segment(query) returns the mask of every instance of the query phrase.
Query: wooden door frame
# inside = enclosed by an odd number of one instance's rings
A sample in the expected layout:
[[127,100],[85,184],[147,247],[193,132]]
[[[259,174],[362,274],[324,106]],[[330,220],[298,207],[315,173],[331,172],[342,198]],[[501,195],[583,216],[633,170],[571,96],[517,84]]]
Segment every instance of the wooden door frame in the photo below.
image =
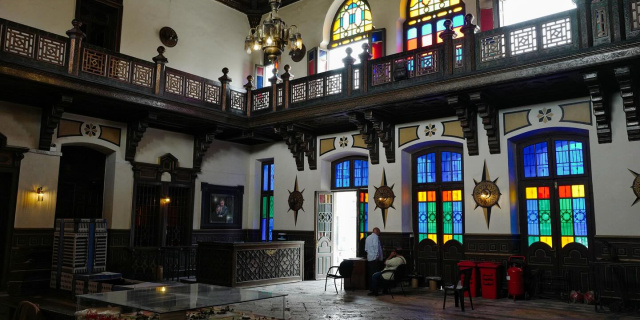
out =
[[[314,194],[314,241],[315,245],[314,246],[314,258],[313,262],[314,270],[314,276],[315,280],[320,280],[325,278],[323,277],[319,277],[318,270],[317,271],[318,265],[317,263],[318,259],[318,247],[319,243],[318,234],[318,211],[319,213],[318,206],[319,194],[324,193],[331,194],[332,198],[332,216],[334,211],[333,201],[334,191],[316,191]],[[330,241],[333,243],[333,236]],[[333,247],[331,253],[333,257]],[[332,221],[334,220],[332,217]],[[332,227],[333,230],[333,224]]]

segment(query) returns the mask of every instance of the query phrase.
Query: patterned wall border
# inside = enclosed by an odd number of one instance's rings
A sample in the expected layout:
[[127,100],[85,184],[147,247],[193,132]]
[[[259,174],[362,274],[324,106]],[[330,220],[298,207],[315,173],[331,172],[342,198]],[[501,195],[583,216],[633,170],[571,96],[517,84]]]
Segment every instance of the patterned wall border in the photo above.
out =
[[329,138],[323,139],[320,140],[320,156],[321,156],[332,151],[336,150],[335,145],[336,138],[334,136],[333,138]]
[[114,127],[108,126],[100,125],[100,134],[98,138],[99,139],[113,144],[119,147],[120,146],[121,138],[121,128]]
[[58,126],[57,135],[58,138],[67,137],[79,136],[83,136],[82,131],[82,124],[85,122],[66,119],[61,119]]
[[[528,110],[523,110],[511,112],[507,112],[503,113],[503,128],[505,136],[510,133],[532,125],[529,119],[529,115],[531,111],[530,109]],[[509,121],[515,121],[516,120],[522,121],[522,124],[513,126],[513,127],[507,125]],[[511,120],[509,118],[514,118]],[[521,119],[517,118],[521,117]],[[526,121],[526,123],[523,122]]]
[[[591,106],[590,101],[581,101],[575,103],[559,105],[563,113],[561,118],[558,122],[565,122],[582,124],[591,125],[593,124]],[[581,120],[581,118],[587,119],[589,120]]]
[[362,134],[353,134],[352,137],[353,141],[352,148],[363,149],[369,150],[362,136]]
[[419,136],[418,132],[420,127],[420,125],[416,125],[414,126],[410,126],[398,128],[398,144],[401,148],[404,145],[420,139]]
[[[461,126],[460,128],[460,121],[458,120],[450,120],[452,121],[447,121],[441,122],[443,126],[443,131],[442,136],[445,137],[451,137],[465,140],[464,139],[462,128]],[[459,128],[453,127],[456,122]]]

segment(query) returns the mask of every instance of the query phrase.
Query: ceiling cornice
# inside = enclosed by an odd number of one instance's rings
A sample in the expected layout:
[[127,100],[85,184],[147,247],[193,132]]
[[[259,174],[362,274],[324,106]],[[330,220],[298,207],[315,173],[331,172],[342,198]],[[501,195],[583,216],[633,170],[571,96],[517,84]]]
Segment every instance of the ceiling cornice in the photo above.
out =
[[[216,0],[216,1],[228,6],[239,11],[248,15],[254,15],[258,14],[262,15],[267,13],[270,11],[269,0]],[[281,8],[294,3],[302,0],[282,0]]]

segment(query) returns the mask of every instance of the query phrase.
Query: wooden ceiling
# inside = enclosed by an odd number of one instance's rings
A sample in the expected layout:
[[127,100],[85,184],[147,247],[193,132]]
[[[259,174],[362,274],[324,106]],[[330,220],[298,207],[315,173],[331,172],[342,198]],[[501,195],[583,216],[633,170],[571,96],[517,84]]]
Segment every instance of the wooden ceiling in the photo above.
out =
[[[270,11],[269,0],[215,0],[228,6],[244,13],[248,15],[259,14],[264,14]],[[282,0],[281,7],[300,1],[301,0]]]

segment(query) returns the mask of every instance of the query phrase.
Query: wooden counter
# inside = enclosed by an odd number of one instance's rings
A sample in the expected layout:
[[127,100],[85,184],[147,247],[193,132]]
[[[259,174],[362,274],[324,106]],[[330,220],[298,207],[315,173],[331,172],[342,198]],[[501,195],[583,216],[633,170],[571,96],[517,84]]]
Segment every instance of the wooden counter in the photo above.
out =
[[199,242],[197,252],[197,281],[202,283],[234,287],[254,286],[281,283],[302,281],[304,269],[304,241],[278,241],[274,242],[244,242],[240,243],[220,242]]

